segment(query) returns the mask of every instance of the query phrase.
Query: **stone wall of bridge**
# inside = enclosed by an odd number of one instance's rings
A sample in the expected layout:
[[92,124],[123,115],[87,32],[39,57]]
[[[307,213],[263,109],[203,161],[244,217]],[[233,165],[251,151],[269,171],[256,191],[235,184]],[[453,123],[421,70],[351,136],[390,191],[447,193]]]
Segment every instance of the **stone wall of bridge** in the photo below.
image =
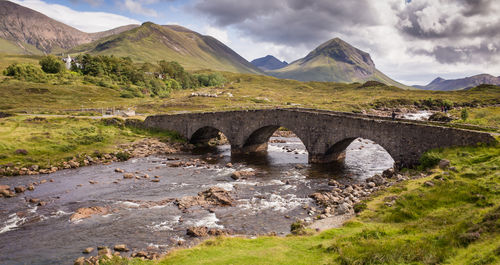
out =
[[335,112],[294,109],[267,109],[265,110],[254,110],[163,115],[149,116],[144,123],[146,127],[173,131],[177,132],[194,143],[205,142],[218,135],[219,130],[227,137],[231,145],[232,153],[247,153],[263,151],[267,150],[267,143],[274,131],[281,127],[286,127],[299,137],[307,149],[310,163],[325,163],[340,159],[343,155],[347,146],[358,137],[372,140],[383,147],[393,158],[399,166],[412,166],[416,164],[423,153],[430,149],[442,147],[474,145],[478,143],[492,143],[496,140],[487,133],[431,125],[399,120],[381,119]]

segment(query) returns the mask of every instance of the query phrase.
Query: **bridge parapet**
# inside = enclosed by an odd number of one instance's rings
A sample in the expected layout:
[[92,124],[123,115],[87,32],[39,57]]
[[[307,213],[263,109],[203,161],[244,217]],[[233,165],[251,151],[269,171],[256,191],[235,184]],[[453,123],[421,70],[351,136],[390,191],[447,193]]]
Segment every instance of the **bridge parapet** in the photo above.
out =
[[309,162],[314,163],[325,163],[342,158],[346,148],[354,139],[361,138],[370,139],[383,147],[393,158],[399,166],[414,166],[424,152],[430,149],[442,147],[474,145],[478,143],[493,143],[497,141],[490,134],[481,132],[438,126],[404,120],[337,112],[306,109],[266,109],[262,110],[252,110],[161,115],[149,116],[145,121],[146,127],[173,131],[178,132],[187,139],[195,143],[204,142],[222,132],[228,139],[231,145],[232,153],[246,153],[263,151],[267,149],[267,143],[274,131],[281,127],[285,127],[295,133],[304,144],[309,154]]

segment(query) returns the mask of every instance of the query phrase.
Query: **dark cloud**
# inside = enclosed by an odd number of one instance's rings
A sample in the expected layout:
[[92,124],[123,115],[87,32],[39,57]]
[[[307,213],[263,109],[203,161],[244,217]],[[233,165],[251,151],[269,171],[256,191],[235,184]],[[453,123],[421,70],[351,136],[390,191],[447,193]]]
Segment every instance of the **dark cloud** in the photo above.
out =
[[397,11],[397,15],[400,20],[398,28],[403,36],[407,36],[410,40],[426,40],[435,46],[431,51],[410,50],[416,54],[424,54],[435,57],[438,62],[445,64],[497,62],[498,58],[498,52],[500,32],[500,20],[493,10],[499,6],[492,0],[442,0],[438,1],[422,0],[420,1],[413,1],[403,9]]
[[[493,13],[492,8],[493,0],[442,0],[440,1],[413,1],[409,4],[404,9],[397,11],[397,15],[400,19],[399,28],[403,34],[420,39],[428,39],[447,38],[458,39],[474,37],[491,37],[500,36],[500,20],[498,20],[498,15]],[[492,19],[479,22],[471,22],[469,18],[477,16],[484,17],[488,15],[492,16]],[[432,17],[429,17],[428,10],[433,10]],[[460,11],[456,13],[454,9],[446,10],[452,7],[456,8]],[[429,20],[432,20],[432,26],[429,26]],[[405,21],[410,23],[402,23]]]
[[352,1],[306,0],[262,0],[244,1],[222,0],[200,0],[194,4],[192,8],[199,13],[207,15],[219,26],[226,26],[233,25],[245,33],[258,40],[294,46],[299,45],[315,44],[333,38],[332,32],[341,32],[347,27],[379,24],[378,14],[370,12],[373,1],[368,0]]
[[464,0],[465,4],[465,8],[462,12],[463,15],[467,17],[479,15],[484,15],[491,14],[492,10],[491,7],[493,3],[493,0]]
[[492,54],[498,54],[498,47],[500,47],[500,43],[495,44],[486,42],[483,42],[479,45],[471,45],[459,47],[447,46],[443,46],[439,45],[435,47],[430,51],[419,49],[409,50],[415,54],[421,54],[435,57],[438,62],[444,64],[452,64],[461,63],[478,64],[486,62],[484,61],[497,62],[498,64],[498,58]]

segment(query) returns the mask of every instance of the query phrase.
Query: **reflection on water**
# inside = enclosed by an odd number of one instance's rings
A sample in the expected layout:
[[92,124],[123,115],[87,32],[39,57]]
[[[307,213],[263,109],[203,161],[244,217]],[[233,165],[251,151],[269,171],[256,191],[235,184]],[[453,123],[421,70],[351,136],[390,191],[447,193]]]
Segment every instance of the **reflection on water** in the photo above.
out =
[[[135,159],[110,165],[99,165],[70,170],[65,170],[49,175],[11,177],[0,179],[0,185],[23,185],[49,178],[55,180],[38,186],[33,190],[11,199],[0,199],[0,264],[72,264],[72,260],[80,256],[83,249],[100,245],[127,244],[130,249],[143,249],[154,246],[164,250],[176,246],[180,240],[188,244],[194,240],[186,235],[187,226],[202,226],[227,229],[240,234],[254,235],[275,232],[282,235],[288,233],[290,225],[296,218],[303,218],[308,215],[303,206],[314,202],[307,197],[316,190],[327,189],[328,178],[334,177],[341,181],[352,182],[361,181],[392,166],[394,162],[382,148],[370,141],[361,139],[354,141],[348,149],[344,163],[329,165],[308,165],[305,148],[298,138],[272,138],[286,141],[283,143],[270,143],[267,154],[230,157],[230,146],[221,146],[210,149],[198,149],[192,154],[175,155]],[[182,212],[172,202],[160,205],[147,203],[196,194],[214,185],[231,191],[236,203],[233,207],[217,207],[209,211],[196,206]],[[79,207],[103,206],[111,208],[111,213],[104,216],[97,216],[74,223],[69,222],[69,217]],[[160,176],[160,183],[155,183],[147,179],[124,180],[121,174],[113,171],[117,167],[141,175]],[[166,166],[168,157],[183,160],[200,159],[208,163],[194,166],[174,168]],[[234,180],[229,176],[236,170],[254,170],[257,175],[244,179]],[[26,201],[30,198],[38,198],[49,203],[45,206],[35,206]],[[231,169],[224,165],[230,162],[234,165]],[[95,180],[98,184],[90,184],[88,180]]]

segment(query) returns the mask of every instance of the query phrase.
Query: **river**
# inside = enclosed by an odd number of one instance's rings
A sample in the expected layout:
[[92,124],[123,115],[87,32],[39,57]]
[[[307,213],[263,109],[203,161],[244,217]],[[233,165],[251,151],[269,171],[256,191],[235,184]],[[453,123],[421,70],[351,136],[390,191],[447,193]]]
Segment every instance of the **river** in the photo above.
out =
[[[358,138],[348,147],[345,162],[339,165],[319,166],[307,165],[307,151],[298,138],[271,137],[267,155],[236,157],[231,157],[229,145],[195,150],[191,153],[135,159],[108,165],[95,165],[76,169],[62,170],[49,175],[6,177],[0,179],[0,185],[18,186],[45,180],[51,180],[37,186],[34,191],[28,191],[13,198],[0,198],[0,264],[72,264],[74,259],[83,255],[82,250],[88,247],[107,246],[111,247],[117,244],[125,244],[132,250],[152,249],[159,251],[165,251],[180,244],[187,245],[195,244],[197,240],[186,235],[186,229],[191,226],[204,226],[229,230],[236,234],[252,236],[274,232],[278,235],[285,235],[290,232],[290,224],[296,220],[308,217],[307,206],[316,206],[308,196],[318,190],[328,189],[328,178],[335,178],[340,182],[359,182],[392,166],[394,161],[384,149],[368,140]],[[160,203],[156,202],[194,195],[216,185],[230,191],[236,203],[232,206],[207,209],[198,207],[181,210],[172,202]],[[101,216],[96,216],[71,223],[69,218],[79,207],[108,206],[111,213]],[[123,179],[123,174],[114,172],[117,167],[129,172],[135,172],[139,175],[159,176],[160,182],[153,182],[149,179]],[[168,167],[169,160],[174,158],[189,162],[199,159],[208,163],[184,167]],[[252,170],[257,174],[246,179],[233,180],[230,176],[236,170]],[[47,202],[44,207],[27,202],[30,198],[37,198]],[[234,165],[230,169],[225,165],[230,162]],[[89,181],[98,182],[92,185]],[[90,254],[96,255],[96,250]]]

